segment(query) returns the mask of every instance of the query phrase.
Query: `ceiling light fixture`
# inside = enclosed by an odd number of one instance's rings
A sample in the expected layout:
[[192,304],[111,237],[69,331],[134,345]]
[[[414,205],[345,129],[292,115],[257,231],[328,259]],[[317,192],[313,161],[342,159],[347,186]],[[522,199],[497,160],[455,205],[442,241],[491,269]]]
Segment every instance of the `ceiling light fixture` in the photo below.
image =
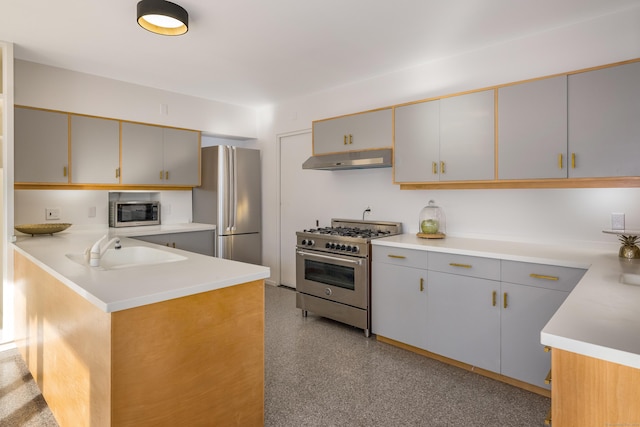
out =
[[188,30],[188,14],[186,10],[177,4],[163,0],[143,0],[138,2],[137,7],[137,20],[139,25],[143,28],[151,32],[162,35],[172,35],[172,36],[185,34]]

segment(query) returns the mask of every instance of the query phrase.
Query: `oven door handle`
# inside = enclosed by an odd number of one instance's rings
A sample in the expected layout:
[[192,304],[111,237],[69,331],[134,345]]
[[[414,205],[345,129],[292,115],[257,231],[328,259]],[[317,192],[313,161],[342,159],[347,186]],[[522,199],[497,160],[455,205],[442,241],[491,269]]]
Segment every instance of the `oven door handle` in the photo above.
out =
[[296,254],[303,256],[309,256],[321,258],[335,261],[351,263],[353,264],[360,265],[362,264],[362,259],[354,260],[341,258],[325,255],[314,253],[305,252],[300,250],[296,250]]

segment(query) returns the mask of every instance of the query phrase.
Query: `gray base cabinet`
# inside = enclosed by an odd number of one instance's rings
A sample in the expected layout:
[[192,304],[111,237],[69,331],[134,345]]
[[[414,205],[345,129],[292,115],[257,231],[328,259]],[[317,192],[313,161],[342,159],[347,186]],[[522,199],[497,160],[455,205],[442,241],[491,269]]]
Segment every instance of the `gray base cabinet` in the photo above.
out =
[[197,231],[141,236],[132,236],[132,238],[148,242],[171,247],[210,256],[215,256],[215,231],[211,230]]
[[410,249],[373,245],[372,270],[371,312],[373,333],[476,367],[543,388],[550,388],[543,382],[550,368],[550,359],[540,343],[540,332],[586,271],[581,269]]

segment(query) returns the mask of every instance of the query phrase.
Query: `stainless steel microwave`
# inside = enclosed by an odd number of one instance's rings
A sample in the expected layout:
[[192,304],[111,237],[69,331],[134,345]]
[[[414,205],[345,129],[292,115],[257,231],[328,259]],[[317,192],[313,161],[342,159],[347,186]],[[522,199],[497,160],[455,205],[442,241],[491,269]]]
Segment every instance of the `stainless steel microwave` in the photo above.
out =
[[160,203],[156,201],[110,201],[109,218],[109,227],[124,227],[135,226],[156,225],[160,224]]

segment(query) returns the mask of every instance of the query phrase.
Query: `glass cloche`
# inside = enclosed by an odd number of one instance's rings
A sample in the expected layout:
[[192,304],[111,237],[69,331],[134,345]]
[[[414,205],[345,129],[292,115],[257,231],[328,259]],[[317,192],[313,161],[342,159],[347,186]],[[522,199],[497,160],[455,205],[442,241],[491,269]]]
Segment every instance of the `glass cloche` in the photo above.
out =
[[418,236],[426,238],[444,238],[446,230],[446,222],[444,212],[440,207],[436,206],[434,201],[430,200],[427,206],[422,209],[419,218],[419,229]]

